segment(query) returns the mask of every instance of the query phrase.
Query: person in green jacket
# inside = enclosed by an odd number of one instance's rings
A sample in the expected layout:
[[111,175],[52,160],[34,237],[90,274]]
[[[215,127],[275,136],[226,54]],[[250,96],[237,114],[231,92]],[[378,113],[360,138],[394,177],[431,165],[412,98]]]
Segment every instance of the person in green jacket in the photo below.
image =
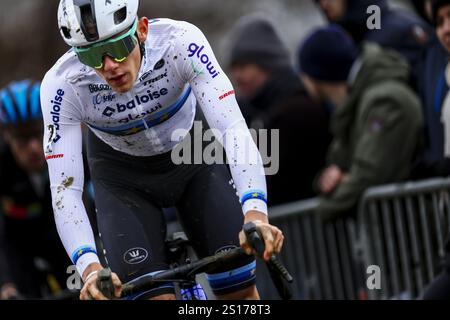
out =
[[322,196],[317,212],[323,221],[331,221],[354,214],[359,199],[367,188],[377,185],[400,181],[408,179],[414,158],[422,140],[421,133],[423,121],[419,99],[413,90],[408,86],[409,68],[407,62],[395,52],[381,49],[377,44],[367,43],[358,49],[351,38],[338,26],[332,25],[313,32],[304,43],[299,52],[301,75],[308,90],[317,99],[330,106],[333,110],[331,125],[333,140],[328,152],[327,166],[316,179],[316,185]]

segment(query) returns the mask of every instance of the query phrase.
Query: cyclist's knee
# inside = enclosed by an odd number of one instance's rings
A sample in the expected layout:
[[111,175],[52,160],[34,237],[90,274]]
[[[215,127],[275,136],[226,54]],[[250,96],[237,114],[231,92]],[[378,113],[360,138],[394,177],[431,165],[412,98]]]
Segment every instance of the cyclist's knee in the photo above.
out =
[[161,295],[150,298],[150,300],[176,300],[176,296],[173,294],[164,294],[162,295]]
[[251,286],[251,287],[235,292],[223,295],[219,295],[216,297],[220,300],[260,300],[260,298],[256,285]]

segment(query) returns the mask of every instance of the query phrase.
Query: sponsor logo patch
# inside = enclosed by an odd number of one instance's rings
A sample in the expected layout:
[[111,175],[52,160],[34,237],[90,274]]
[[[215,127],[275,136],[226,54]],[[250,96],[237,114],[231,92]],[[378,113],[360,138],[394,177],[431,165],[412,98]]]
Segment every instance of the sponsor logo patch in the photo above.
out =
[[90,84],[89,87],[90,92],[93,93],[97,93],[103,91],[109,91],[113,89],[108,85],[106,84]]
[[123,118],[118,121],[120,123],[126,124],[133,121],[142,119],[162,109],[164,107],[159,103],[154,107],[150,108],[150,109],[145,111],[140,114],[136,115],[129,114],[126,118]]
[[233,90],[231,91],[230,91],[219,97],[219,100],[224,100],[226,98],[235,94],[235,91]]
[[124,261],[128,264],[132,265],[141,263],[147,259],[148,257],[148,251],[142,248],[132,248],[125,253],[123,257]]
[[195,57],[204,65],[205,65],[207,70],[212,77],[213,78],[215,78],[221,73],[217,71],[214,65],[211,61],[209,56],[206,54],[202,54],[203,51],[205,47],[204,46],[200,46],[195,43],[191,43],[188,47],[189,57]]
[[227,252],[231,250],[236,248],[236,246],[232,245],[227,245],[229,246],[225,246],[216,250],[215,254],[221,253],[223,252]]
[[147,80],[146,80],[152,73],[153,72],[148,72],[144,74],[140,79],[141,82],[145,81],[144,84],[144,86],[147,86],[154,83],[158,82],[163,79],[166,78],[167,78],[168,75],[167,72],[163,74],[157,76],[157,77]]
[[114,101],[116,97],[116,95],[111,93],[107,94],[103,94],[99,93],[97,95],[93,96],[93,104],[96,105],[101,105],[101,104]]
[[156,63],[154,67],[154,70],[158,70],[162,69],[165,65],[165,61],[166,60],[162,59]]
[[46,156],[46,160],[48,160],[62,158],[64,157],[64,154],[60,154],[56,155],[52,155]]
[[65,93],[62,89],[58,89],[54,98],[50,102],[52,105],[52,111],[49,113],[53,116],[52,117],[53,126],[49,126],[48,130],[53,131],[50,135],[51,138],[53,143],[57,143],[61,138],[61,136],[57,133],[60,129],[60,118],[61,106]]
[[147,94],[145,94],[140,96],[136,95],[134,99],[127,102],[123,104],[117,103],[115,107],[108,106],[102,113],[104,116],[111,117],[117,113],[122,113],[136,108],[136,107],[154,100],[158,99],[163,96],[167,95],[169,91],[166,87],[158,91],[153,91],[147,90]]

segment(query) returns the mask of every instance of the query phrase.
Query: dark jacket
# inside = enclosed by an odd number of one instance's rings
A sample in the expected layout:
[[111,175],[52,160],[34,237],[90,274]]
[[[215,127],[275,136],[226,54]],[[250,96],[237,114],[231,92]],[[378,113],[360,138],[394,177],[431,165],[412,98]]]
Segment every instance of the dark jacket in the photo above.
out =
[[328,114],[324,108],[315,104],[308,96],[306,92],[302,87],[301,82],[291,63],[288,50],[281,40],[271,22],[258,16],[248,16],[240,20],[233,36],[234,40],[230,47],[231,53],[230,61],[231,65],[240,64],[255,64],[268,73],[270,79],[252,96],[245,99],[238,97],[240,107],[249,127],[255,129],[279,129],[279,144],[267,149],[274,152],[279,146],[279,155],[273,153],[269,155],[273,160],[278,159],[265,167],[272,170],[279,162],[279,171],[274,175],[267,175],[267,184],[269,204],[274,205],[297,200],[313,196],[312,182],[315,175],[323,165],[327,148],[330,138],[328,127]]
[[444,101],[449,88],[445,79],[445,69],[448,62],[449,55],[435,36],[424,54],[419,69],[419,81],[418,87],[423,106],[425,125],[425,149],[419,160],[419,162],[415,169],[414,178],[421,179],[436,176],[446,176],[450,175],[450,160],[444,157],[444,129],[441,120],[441,112]]
[[413,159],[420,143],[422,131],[422,113],[419,99],[407,84],[409,75],[409,67],[402,57],[393,51],[386,51],[373,44],[366,44],[356,64],[360,62],[361,66],[351,87],[350,94],[345,104],[337,109],[332,120],[333,141],[328,154],[328,165],[335,164],[348,174],[332,194],[323,198],[317,211],[324,220],[333,219],[348,214],[354,208],[363,192],[371,186],[405,180],[409,177]]
[[283,104],[286,99],[292,96],[295,92],[301,88],[301,82],[299,78],[291,67],[285,67],[271,74],[269,79],[265,85],[250,99],[246,99],[240,98],[238,101],[245,119],[250,128],[257,129],[268,128],[268,119],[271,113],[277,109],[279,105]]
[[[72,264],[60,240],[54,220],[50,184],[47,170],[44,170],[39,174],[42,182],[42,193],[38,192],[32,182],[28,173],[18,166],[10,149],[6,145],[0,148],[0,287],[6,283],[14,283],[21,294],[28,298],[37,298],[41,296],[42,274],[38,272],[34,262],[35,257],[43,258],[48,263],[52,273],[56,278],[61,287],[65,286],[67,278],[66,268]],[[91,206],[86,205],[94,232],[98,233],[95,219]],[[84,192],[84,203],[92,204]],[[85,177],[89,178],[88,171],[88,166],[85,166]]]
[[[344,27],[358,44],[364,41],[369,42],[374,42],[385,48],[393,49],[401,53],[408,61],[414,73],[418,65],[423,50],[427,44],[433,32],[428,25],[417,16],[401,10],[394,10],[389,8],[386,0],[348,0],[347,10],[345,16],[337,23]],[[371,5],[377,5],[381,10],[381,29],[370,30],[367,26],[367,20],[369,16],[366,9]]]
[[51,203],[50,184],[47,171],[43,171],[40,176],[43,183],[42,194],[38,193],[30,180],[29,175],[18,167],[8,147],[4,147],[0,152],[0,217],[3,227],[0,231],[0,258],[5,260],[0,265],[0,287],[7,282],[15,283],[20,292],[28,297],[39,297],[40,277],[34,266],[34,257],[40,257],[46,259],[51,265],[61,285],[65,284],[66,275],[66,268],[70,265],[70,261],[59,239],[53,216],[53,212]]
[[268,127],[272,129],[279,129],[279,170],[277,174],[267,176],[269,200],[271,206],[313,197],[316,195],[313,189],[313,179],[325,164],[326,153],[331,140],[331,134],[329,130],[329,115],[326,108],[312,101],[304,89],[300,87],[291,97],[287,99],[272,112],[268,120]]

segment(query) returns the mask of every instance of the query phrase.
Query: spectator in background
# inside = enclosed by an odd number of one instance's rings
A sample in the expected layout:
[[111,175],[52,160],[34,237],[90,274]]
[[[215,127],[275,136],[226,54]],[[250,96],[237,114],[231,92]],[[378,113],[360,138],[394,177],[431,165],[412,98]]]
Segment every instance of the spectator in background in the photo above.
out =
[[[437,176],[446,176],[450,175],[450,158],[446,157],[445,150],[445,140],[444,129],[450,130],[450,123],[442,118],[445,102],[450,100],[446,100],[449,88],[450,75],[448,71],[448,67],[450,46],[445,38],[449,36],[450,30],[444,23],[436,24],[433,18],[432,3],[436,5],[450,3],[449,1],[425,1],[421,1],[416,1],[416,8],[424,16],[436,27],[436,31],[423,55],[419,70],[418,87],[424,110],[425,128],[425,150],[421,155],[414,170],[414,178],[421,179]],[[420,2],[422,6],[418,6]]]
[[[448,58],[450,51],[450,0],[433,0],[432,14],[436,29],[436,34],[445,50]],[[445,97],[442,106],[441,118],[444,124],[444,128],[443,133],[444,139],[440,136],[436,138],[441,142],[440,146],[444,149],[444,154],[440,153],[441,157],[441,162],[447,162],[445,171],[448,176],[448,157],[450,157],[450,92],[448,88],[450,80],[450,69],[448,63],[446,67],[443,66],[441,70],[437,70],[440,74],[444,74],[445,84],[445,88],[443,94]],[[450,300],[450,239],[447,237],[446,252],[445,260],[443,262],[443,269],[441,273],[428,287],[423,297],[426,300]],[[441,125],[436,119],[434,125]],[[439,99],[440,103],[443,100]]]
[[309,97],[293,67],[288,51],[270,21],[258,15],[251,15],[243,18],[238,24],[233,45],[231,51],[231,79],[236,88],[242,109],[250,126],[256,129],[278,129],[280,134],[279,149],[279,169],[276,175],[267,175],[267,185],[271,205],[275,205],[307,198],[315,196],[312,183],[315,176],[323,166],[326,153],[331,137],[328,129],[329,125],[329,116],[327,110],[321,105],[316,103]]
[[0,117],[1,129],[6,145],[0,153],[0,217],[3,227],[0,233],[0,254],[2,261],[0,272],[0,299],[11,299],[21,297],[37,298],[41,296],[42,276],[38,271],[35,265],[35,259],[39,257],[45,259],[51,266],[52,270],[57,277],[59,290],[65,283],[67,276],[66,271],[70,263],[59,240],[53,219],[48,174],[46,170],[45,158],[42,151],[43,125],[40,103],[39,84],[28,81],[23,81],[10,84],[0,92]]
[[[432,1],[434,0],[411,0],[411,2],[416,12],[424,21],[428,23],[432,23]],[[433,35],[433,32],[430,32],[431,35]],[[432,29],[431,26],[430,29]]]
[[244,16],[237,23],[232,34],[230,61],[230,74],[241,109],[249,127],[257,130],[267,127],[267,123],[270,112],[282,103],[284,99],[291,96],[301,85],[292,65],[288,50],[280,38],[271,22],[258,14]]
[[[0,135],[5,142],[0,151],[0,299],[35,298],[43,297],[42,287],[47,285],[47,294],[57,294],[65,288],[67,279],[71,274],[67,274],[67,268],[71,263],[58,236],[53,216],[48,173],[42,146],[44,130],[40,104],[40,84],[27,80],[20,82],[13,82],[0,91]],[[39,266],[36,262],[38,258],[47,264]],[[43,267],[48,270],[39,270]]]
[[300,65],[307,87],[314,95],[323,100],[329,100],[336,108],[332,120],[333,141],[329,150],[326,169],[317,178],[317,186],[323,196],[317,210],[323,220],[328,221],[351,214],[359,198],[366,189],[372,186],[403,180],[409,177],[412,160],[419,143],[422,126],[422,117],[419,99],[408,85],[409,69],[407,62],[399,55],[393,51],[385,51],[375,44],[364,44],[359,53],[356,45],[343,29],[335,24],[315,31],[305,42],[299,53]]
[[[428,42],[431,31],[429,27],[418,17],[403,10],[390,9],[386,0],[314,0],[320,7],[329,22],[338,24],[344,28],[358,45],[365,41],[374,42],[385,48],[393,49],[401,53],[408,61],[413,70],[412,81],[416,81],[418,64],[420,60],[421,54]],[[381,29],[368,29],[367,22],[370,16],[367,12],[368,6],[377,5],[381,10]]]

